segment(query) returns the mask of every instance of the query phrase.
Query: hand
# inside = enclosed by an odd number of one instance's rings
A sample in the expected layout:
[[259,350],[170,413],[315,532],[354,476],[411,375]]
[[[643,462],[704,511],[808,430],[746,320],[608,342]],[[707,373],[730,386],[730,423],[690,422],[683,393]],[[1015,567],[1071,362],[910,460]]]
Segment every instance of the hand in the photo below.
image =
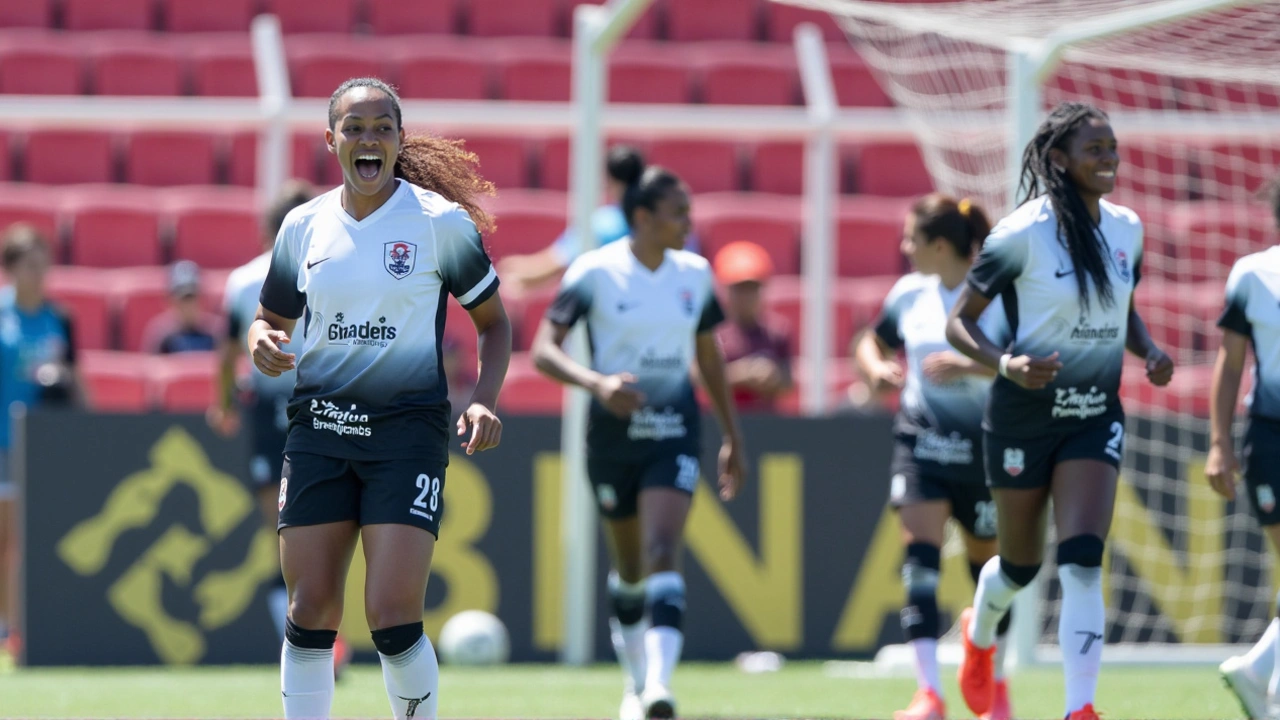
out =
[[1058,372],[1063,366],[1058,359],[1059,353],[1055,351],[1052,355],[1045,357],[1038,357],[1027,355],[1016,356],[1010,359],[1006,367],[1007,377],[1016,384],[1024,388],[1032,390],[1042,389],[1055,380]]
[[279,346],[289,343],[289,336],[282,331],[273,329],[263,321],[258,321],[251,326],[248,339],[251,356],[258,370],[271,377],[276,377],[295,368],[296,355],[292,353],[284,353]]
[[235,408],[224,408],[220,405],[215,404],[206,411],[206,419],[209,426],[222,437],[232,437],[238,432],[240,425],[240,414]]
[[604,376],[599,382],[594,390],[594,394],[608,411],[620,418],[629,418],[632,414],[642,408],[646,400],[645,396],[632,386],[639,380],[631,373],[619,373],[619,374]]
[[1235,479],[1240,467],[1232,447],[1228,444],[1214,443],[1210,448],[1205,467],[1205,474],[1213,490],[1228,500],[1233,500],[1235,496]]
[[877,393],[887,392],[899,389],[904,385],[905,376],[901,365],[895,361],[885,361],[870,369],[868,380],[868,384],[873,391]]
[[745,481],[746,473],[746,462],[741,442],[736,442],[731,438],[726,438],[722,444],[718,458],[718,479],[719,495],[722,501],[732,500],[735,496]]
[[751,387],[754,391],[762,394],[771,395],[777,392],[781,388],[784,378],[778,363],[771,359],[763,356],[750,357],[749,375]]
[[972,365],[967,359],[955,352],[949,351],[942,351],[929,354],[923,359],[921,369],[926,379],[935,384],[942,385],[952,383],[970,372]]
[[460,444],[466,449],[467,455],[497,447],[500,443],[502,431],[502,423],[496,415],[488,408],[482,404],[473,402],[461,415],[457,423],[457,435],[461,437],[465,436],[470,428],[471,436],[469,440]]
[[1158,348],[1152,347],[1146,358],[1145,364],[1148,379],[1155,386],[1165,386],[1171,381],[1174,371],[1174,364],[1171,358],[1164,352]]

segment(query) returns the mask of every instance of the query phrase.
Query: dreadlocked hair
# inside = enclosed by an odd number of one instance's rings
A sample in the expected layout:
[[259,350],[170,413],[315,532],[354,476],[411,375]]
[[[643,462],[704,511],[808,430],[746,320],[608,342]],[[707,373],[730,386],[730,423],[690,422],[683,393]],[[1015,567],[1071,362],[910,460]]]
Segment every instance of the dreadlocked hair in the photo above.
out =
[[1107,115],[1092,105],[1076,102],[1065,102],[1058,104],[1037,130],[1024,152],[1019,187],[1019,205],[1047,192],[1057,219],[1059,241],[1063,243],[1071,257],[1082,306],[1087,310],[1090,304],[1088,282],[1091,278],[1104,307],[1109,307],[1115,302],[1104,254],[1105,239],[1089,212],[1073,180],[1066,171],[1053,163],[1050,150],[1055,148],[1065,152],[1077,129],[1083,124],[1093,119],[1108,121]]
[[[481,233],[491,233],[495,227],[493,217],[478,204],[478,196],[496,194],[493,183],[483,178],[478,172],[479,160],[476,154],[465,149],[465,141],[424,134],[406,135],[399,149],[394,168],[394,176],[422,188],[436,193],[465,209]],[[371,88],[383,93],[391,100],[397,128],[404,127],[399,96],[389,84],[377,78],[364,77],[350,79],[341,84],[330,98],[328,114],[329,126],[331,130],[337,125],[339,100],[350,90],[361,87]]]

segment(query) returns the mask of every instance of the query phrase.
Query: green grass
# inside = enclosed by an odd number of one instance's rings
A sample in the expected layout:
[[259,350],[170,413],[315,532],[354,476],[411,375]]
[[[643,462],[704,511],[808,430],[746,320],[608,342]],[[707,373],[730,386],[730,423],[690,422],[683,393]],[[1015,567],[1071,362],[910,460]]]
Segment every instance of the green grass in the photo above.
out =
[[[267,665],[196,669],[102,668],[23,669],[0,675],[0,717],[120,717],[223,718],[280,717],[278,669]],[[848,678],[825,672],[823,663],[796,662],[776,673],[748,675],[727,664],[685,664],[680,667],[673,685],[683,717],[802,717],[887,718],[907,703],[915,685],[910,678]],[[621,683],[620,671],[610,664],[575,670],[541,664],[490,669],[443,669],[441,681],[441,714],[445,717],[608,717],[617,712]],[[1104,668],[1097,705],[1106,720],[1129,718],[1196,719],[1241,718],[1239,707],[1220,683],[1214,668],[1114,668]],[[389,709],[377,665],[354,665],[338,684],[333,709],[334,717],[389,717]],[[1018,674],[1012,681],[1014,708],[1020,718],[1062,718],[1061,674],[1054,668],[1036,669]],[[952,676],[947,688],[952,718],[965,718]]]

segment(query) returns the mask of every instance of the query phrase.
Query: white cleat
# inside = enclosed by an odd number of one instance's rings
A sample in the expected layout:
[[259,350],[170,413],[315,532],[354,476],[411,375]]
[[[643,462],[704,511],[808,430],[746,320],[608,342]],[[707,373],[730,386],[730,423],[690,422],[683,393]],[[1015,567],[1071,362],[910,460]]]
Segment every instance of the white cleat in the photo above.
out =
[[655,684],[647,684],[641,696],[645,712],[645,717],[651,720],[668,720],[676,717],[676,707],[674,697],[668,688]]
[[645,720],[645,708],[638,694],[631,690],[627,690],[624,694],[619,712],[619,720]]
[[1227,687],[1235,695],[1247,717],[1253,720],[1267,720],[1273,716],[1268,711],[1267,685],[1255,679],[1241,656],[1232,656],[1219,665],[1220,676]]

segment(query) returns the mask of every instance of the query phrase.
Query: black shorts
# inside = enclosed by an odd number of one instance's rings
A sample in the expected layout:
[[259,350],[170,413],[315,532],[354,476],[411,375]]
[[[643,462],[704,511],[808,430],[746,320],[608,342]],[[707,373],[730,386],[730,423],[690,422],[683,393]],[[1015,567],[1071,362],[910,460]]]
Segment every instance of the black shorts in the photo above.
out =
[[657,487],[670,487],[690,494],[694,492],[700,471],[700,462],[697,455],[678,451],[662,451],[642,460],[633,462],[621,461],[602,454],[590,454],[587,459],[587,474],[595,493],[600,513],[607,518],[620,519],[636,516],[638,496],[642,489]]
[[1070,460],[1096,460],[1118,468],[1123,458],[1125,425],[1123,414],[1114,414],[1072,432],[1046,434],[1028,438],[1015,438],[984,431],[984,454],[988,485],[997,488],[1035,488],[1048,486],[1051,482],[1054,467],[1059,463]]
[[251,436],[250,476],[254,487],[260,489],[278,484],[282,475],[283,454],[288,432],[287,396],[269,396],[257,395],[249,409],[249,429]]
[[445,463],[438,459],[401,459],[374,461],[353,460],[291,451],[284,455],[282,478],[280,482],[278,529],[353,520],[361,526],[376,524],[400,524],[423,528],[437,537],[444,508]]
[[1280,509],[1277,505],[1276,493],[1280,486],[1280,423],[1256,419],[1250,419],[1244,438],[1241,461],[1245,483],[1252,508],[1261,525],[1266,526],[1280,524]]
[[996,514],[990,492],[979,472],[975,478],[963,479],[945,476],[931,463],[922,463],[914,456],[914,443],[909,439],[899,438],[896,443],[891,468],[890,506],[896,509],[925,502],[948,501],[951,506],[951,514],[971,536],[981,539],[996,538]]

